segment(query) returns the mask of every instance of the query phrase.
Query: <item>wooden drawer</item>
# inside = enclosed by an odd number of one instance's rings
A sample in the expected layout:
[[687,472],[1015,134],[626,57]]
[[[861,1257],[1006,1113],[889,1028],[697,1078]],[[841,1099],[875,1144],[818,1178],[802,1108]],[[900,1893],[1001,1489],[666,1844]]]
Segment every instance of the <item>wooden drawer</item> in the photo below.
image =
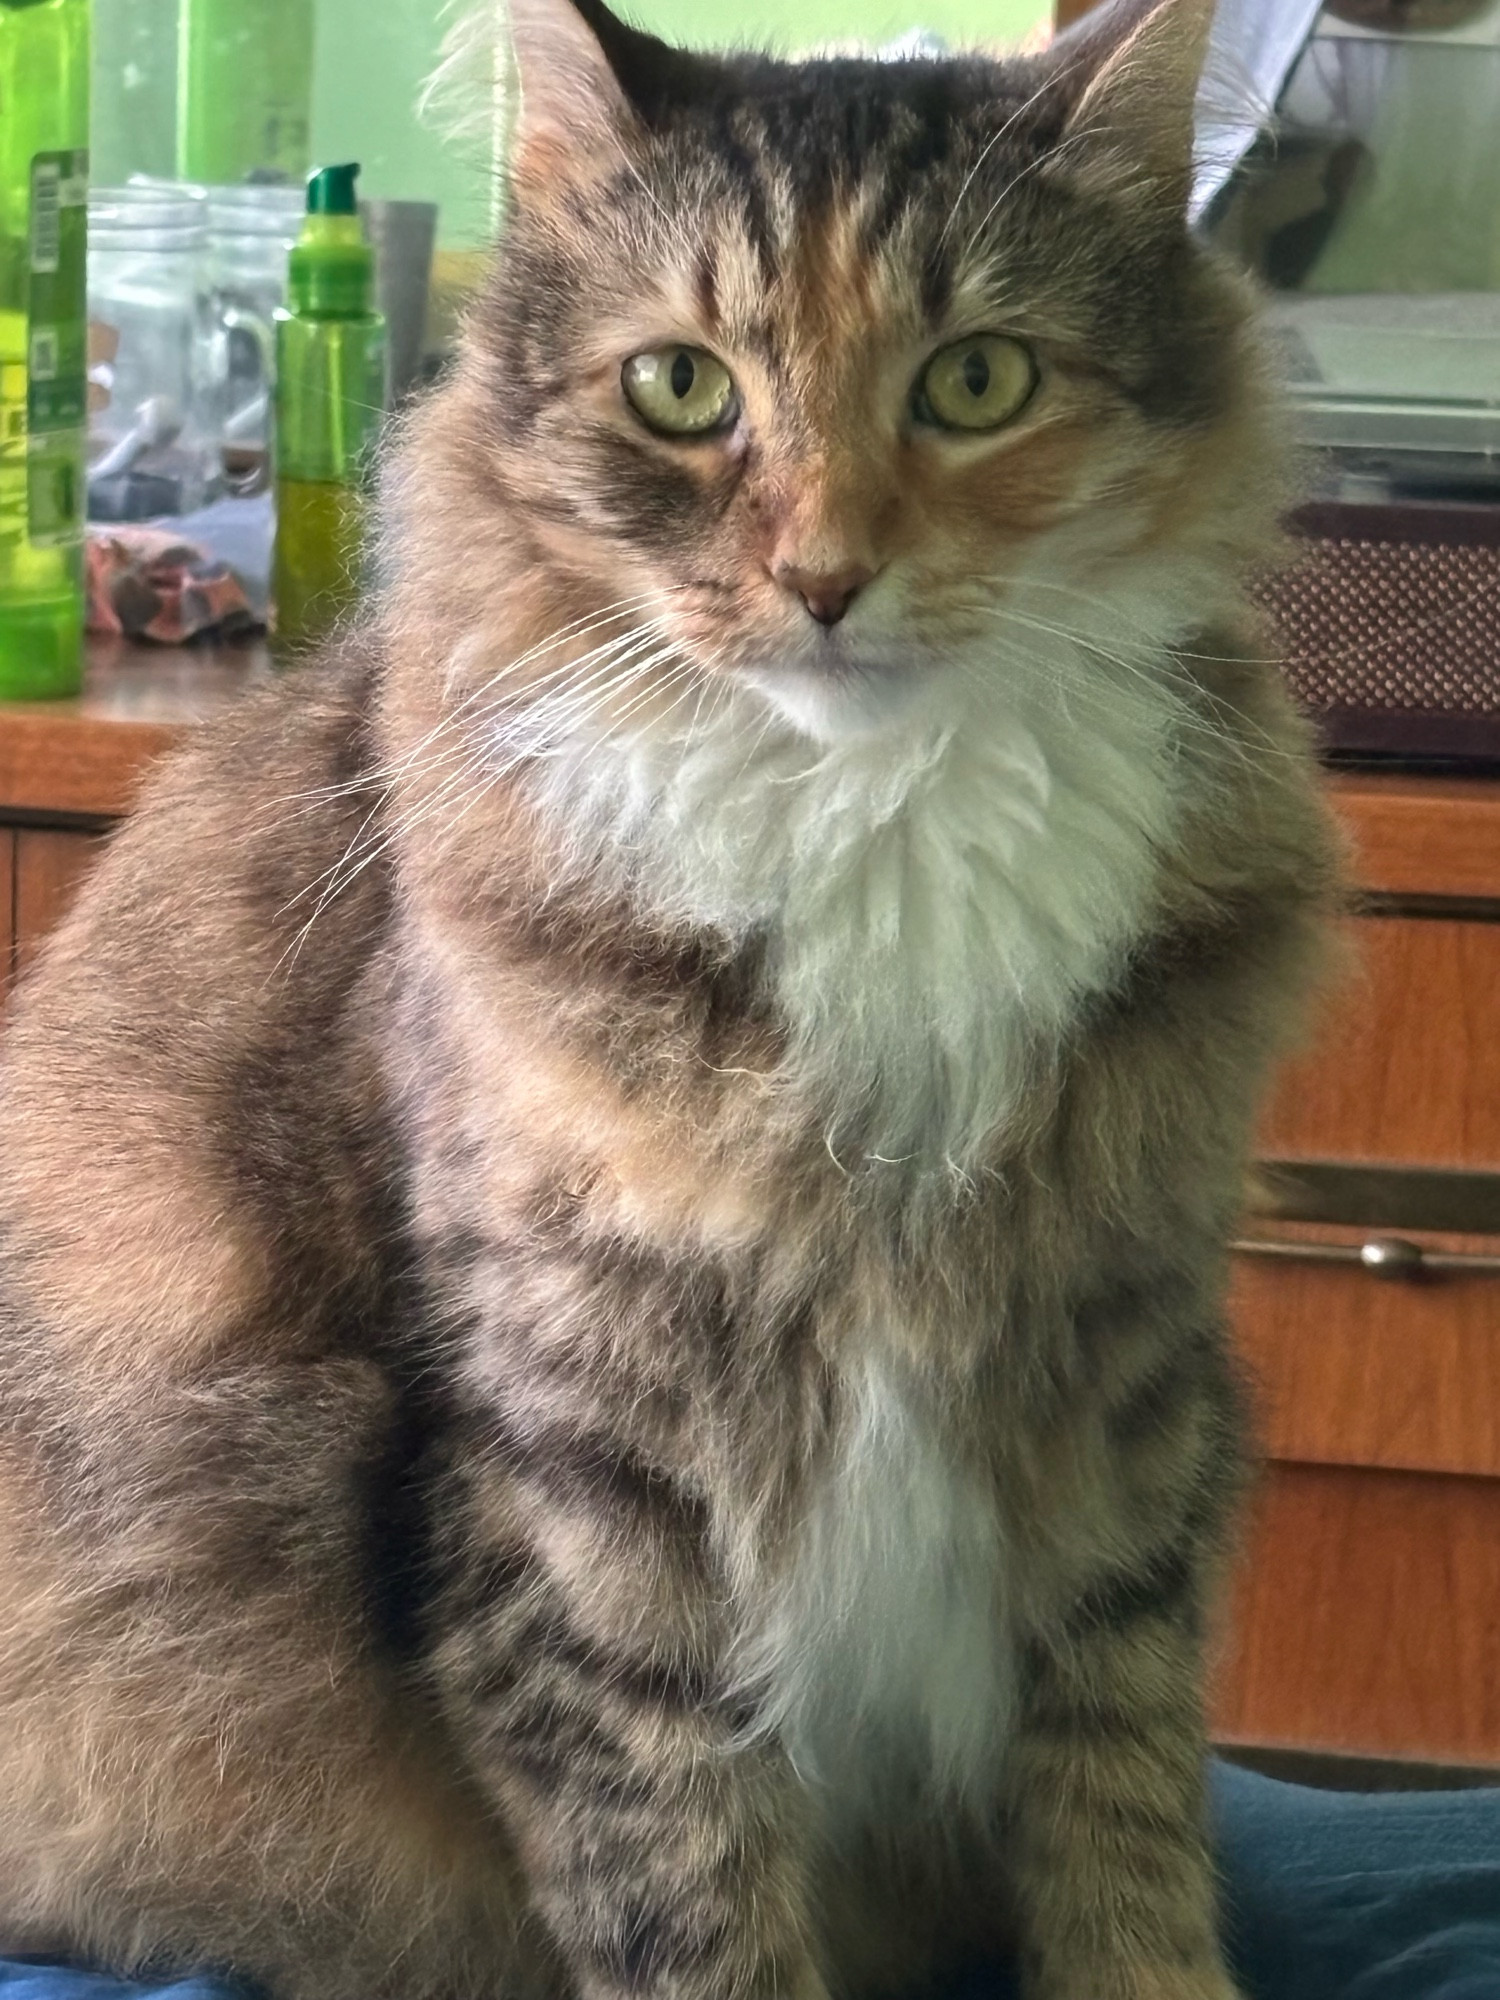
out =
[[1349,924],[1357,955],[1356,968],[1328,995],[1320,1033],[1309,1053],[1286,1069],[1261,1124],[1260,1147],[1265,1156],[1481,1167],[1500,1166],[1500,922],[1402,916],[1364,916]]
[[9,827],[0,827],[0,1000],[4,997],[13,973],[15,925],[15,834]]
[[[1251,1375],[1261,1444],[1271,1458],[1405,1470],[1500,1476],[1500,1272],[1392,1279],[1352,1265],[1296,1262],[1242,1255],[1236,1261],[1231,1307],[1240,1351]],[[1402,1236],[1431,1250],[1500,1253],[1500,1240],[1402,1229]],[[1372,1231],[1322,1224],[1296,1228],[1279,1224],[1278,1236],[1359,1245]]]
[[1486,778],[1341,772],[1327,774],[1324,782],[1351,844],[1352,877],[1366,891],[1395,896],[1467,898],[1500,901],[1500,786]]
[[1236,1580],[1225,1652],[1211,1692],[1211,1727],[1218,1740],[1476,1765],[1500,1765],[1500,1481],[1307,1465],[1268,1466],[1250,1513],[1248,1540]]
[[48,933],[58,923],[87,872],[102,851],[104,837],[91,831],[20,826],[0,829],[0,862],[4,867],[4,955],[0,967],[0,994],[25,968]]

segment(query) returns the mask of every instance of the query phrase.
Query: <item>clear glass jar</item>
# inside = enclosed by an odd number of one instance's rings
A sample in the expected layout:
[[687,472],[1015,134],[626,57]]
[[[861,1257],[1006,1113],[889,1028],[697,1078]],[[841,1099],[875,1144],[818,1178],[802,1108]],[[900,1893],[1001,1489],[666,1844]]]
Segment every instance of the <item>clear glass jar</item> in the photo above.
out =
[[285,302],[289,256],[302,224],[306,194],[301,186],[251,184],[207,189],[209,281],[216,342],[215,365],[216,426],[227,475],[241,487],[263,477],[268,450],[274,371],[273,315]]
[[207,203],[202,190],[186,185],[144,182],[117,189],[96,189],[89,196],[88,300],[93,401],[89,427],[89,513],[95,519],[130,520],[185,513],[203,504],[221,481],[211,408],[211,315],[207,261]]

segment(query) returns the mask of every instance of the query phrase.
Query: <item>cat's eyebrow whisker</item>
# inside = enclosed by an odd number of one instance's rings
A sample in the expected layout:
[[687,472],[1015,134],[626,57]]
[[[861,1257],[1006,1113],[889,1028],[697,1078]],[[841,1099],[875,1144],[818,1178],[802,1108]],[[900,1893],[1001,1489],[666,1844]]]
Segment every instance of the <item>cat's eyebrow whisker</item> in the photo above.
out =
[[619,157],[627,172],[675,236],[681,233],[679,225],[648,184],[637,163],[631,157],[624,141],[617,138],[617,149]]
[[1048,152],[1042,153],[1019,170],[997,195],[967,240],[963,254],[966,260],[973,255],[976,245],[998,210],[1024,180],[1041,168],[1054,165],[1062,158],[1070,147],[1077,144],[1085,134],[1081,131],[1070,133]]
[[941,250],[947,239],[970,187],[992,151],[1010,132],[1031,108],[1050,90],[1054,89],[1064,70],[1049,72],[1041,84],[1005,121],[985,144],[961,185],[937,240],[934,250]]

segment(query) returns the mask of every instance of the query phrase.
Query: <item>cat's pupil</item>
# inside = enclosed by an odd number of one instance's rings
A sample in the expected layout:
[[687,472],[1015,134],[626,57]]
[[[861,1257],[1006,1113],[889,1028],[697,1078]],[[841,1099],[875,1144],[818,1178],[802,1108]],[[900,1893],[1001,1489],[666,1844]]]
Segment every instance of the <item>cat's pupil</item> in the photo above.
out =
[[670,383],[674,394],[680,400],[687,396],[693,385],[696,374],[695,365],[689,353],[680,350],[674,358],[670,373]]
[[971,395],[977,400],[984,395],[990,384],[990,367],[981,350],[972,350],[965,356],[962,366],[963,379]]

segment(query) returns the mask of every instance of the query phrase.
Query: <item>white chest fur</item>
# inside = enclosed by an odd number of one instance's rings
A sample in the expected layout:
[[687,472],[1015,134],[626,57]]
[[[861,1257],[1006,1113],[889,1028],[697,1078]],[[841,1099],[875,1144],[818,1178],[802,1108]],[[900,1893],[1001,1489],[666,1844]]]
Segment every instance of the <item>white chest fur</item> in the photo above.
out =
[[1175,813],[1173,734],[1180,707],[1169,677],[1096,667],[1082,699],[1077,651],[1059,645],[1019,683],[1000,674],[977,680],[964,660],[932,675],[885,729],[814,743],[745,689],[726,688],[678,722],[566,743],[534,772],[538,794],[554,811],[581,877],[620,882],[668,921],[764,935],[789,1042],[788,1070],[823,1107],[829,1146],[842,1166],[850,1143],[873,1156],[972,1168],[1039,1056],[1065,1032],[1084,998],[1109,983],[1141,929]]
[[852,1382],[835,1457],[814,1493],[745,1657],[767,1726],[778,1731],[800,1776],[817,1793],[831,1827],[863,1819],[889,1790],[916,1783],[922,1790],[983,1803],[1004,1747],[1012,1704],[1003,1550],[992,1500],[978,1476],[960,1464],[919,1389],[894,1361],[867,1355]]

